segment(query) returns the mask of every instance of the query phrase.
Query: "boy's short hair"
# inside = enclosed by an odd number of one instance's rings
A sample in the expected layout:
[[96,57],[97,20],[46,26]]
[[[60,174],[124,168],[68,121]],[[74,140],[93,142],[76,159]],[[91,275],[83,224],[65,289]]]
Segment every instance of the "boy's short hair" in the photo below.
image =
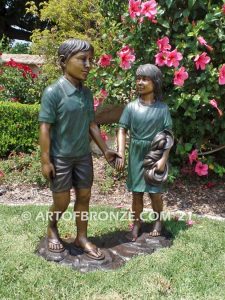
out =
[[63,57],[63,61],[64,61],[74,55],[80,51],[92,51],[90,52],[94,53],[94,47],[88,42],[84,40],[76,39],[69,39],[67,40],[61,44],[58,50],[58,57],[61,58]]
[[161,101],[162,99],[162,82],[163,76],[161,71],[159,68],[152,64],[145,64],[139,66],[136,72],[136,76],[144,76],[149,77],[152,81],[154,85],[154,92],[155,100],[157,101]]

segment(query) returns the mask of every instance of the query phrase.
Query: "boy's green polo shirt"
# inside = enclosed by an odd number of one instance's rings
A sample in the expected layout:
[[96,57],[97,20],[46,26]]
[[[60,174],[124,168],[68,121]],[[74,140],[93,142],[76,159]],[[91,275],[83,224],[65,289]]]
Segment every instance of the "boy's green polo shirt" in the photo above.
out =
[[90,153],[89,132],[89,123],[94,120],[93,97],[92,93],[88,88],[84,87],[80,89],[77,88],[69,82],[66,78],[62,76],[54,83],[45,89],[41,101],[41,109],[39,115],[39,122],[51,123],[51,142],[50,153],[52,156],[63,157],[80,157]]

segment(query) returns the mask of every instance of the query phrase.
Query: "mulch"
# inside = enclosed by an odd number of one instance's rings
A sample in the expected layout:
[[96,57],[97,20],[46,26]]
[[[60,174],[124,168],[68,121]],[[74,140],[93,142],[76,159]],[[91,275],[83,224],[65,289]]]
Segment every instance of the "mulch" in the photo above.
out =
[[[170,211],[178,211],[191,212],[202,215],[212,215],[225,217],[225,183],[224,179],[214,179],[202,178],[197,176],[182,177],[177,178],[175,182],[169,185],[168,191],[164,195],[164,209]],[[106,161],[102,156],[94,156],[94,169],[95,177],[92,192],[91,205],[95,205],[98,204],[124,208],[130,208],[131,204],[131,193],[126,191],[125,180],[115,181],[112,188],[106,193],[100,192],[99,184],[106,179],[105,170]],[[15,183],[14,185],[8,185],[5,183],[0,186],[0,203],[12,205],[18,204],[49,204],[52,202],[51,191],[47,188],[41,189],[35,186],[20,185]],[[144,202],[145,208],[150,209],[151,207],[151,202],[147,194],[144,197]],[[75,195],[73,191],[71,191],[71,198],[73,202],[75,199]]]

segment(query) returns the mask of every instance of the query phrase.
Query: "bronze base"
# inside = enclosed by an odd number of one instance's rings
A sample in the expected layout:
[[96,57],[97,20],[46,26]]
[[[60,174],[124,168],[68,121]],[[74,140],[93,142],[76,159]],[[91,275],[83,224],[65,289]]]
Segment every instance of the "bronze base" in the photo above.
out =
[[86,272],[98,270],[110,270],[119,268],[134,256],[145,254],[150,254],[159,249],[166,247],[170,247],[172,244],[172,236],[167,232],[163,231],[162,236],[154,237],[150,237],[149,233],[151,230],[151,224],[142,224],[141,234],[135,242],[130,242],[126,236],[129,232],[125,231],[119,231],[110,233],[99,238],[90,238],[91,242],[100,247],[105,256],[104,260],[95,260],[89,257],[84,253],[73,247],[74,238],[62,239],[66,250],[60,253],[55,253],[48,250],[47,245],[47,238],[43,236],[37,248],[37,254],[49,261],[53,261],[65,265],[69,266],[81,272]]

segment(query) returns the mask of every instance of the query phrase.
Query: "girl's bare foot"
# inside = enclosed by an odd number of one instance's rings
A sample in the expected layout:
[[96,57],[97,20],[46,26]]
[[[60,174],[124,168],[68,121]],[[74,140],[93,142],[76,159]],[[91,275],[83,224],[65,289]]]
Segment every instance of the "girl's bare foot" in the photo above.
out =
[[154,224],[153,229],[149,234],[150,236],[155,237],[159,236],[161,235],[162,227],[162,222],[160,220],[156,220]]
[[141,224],[139,223],[135,223],[137,224],[134,224],[132,231],[133,232],[128,233],[126,236],[131,242],[135,242],[137,239],[139,235],[141,227]]

